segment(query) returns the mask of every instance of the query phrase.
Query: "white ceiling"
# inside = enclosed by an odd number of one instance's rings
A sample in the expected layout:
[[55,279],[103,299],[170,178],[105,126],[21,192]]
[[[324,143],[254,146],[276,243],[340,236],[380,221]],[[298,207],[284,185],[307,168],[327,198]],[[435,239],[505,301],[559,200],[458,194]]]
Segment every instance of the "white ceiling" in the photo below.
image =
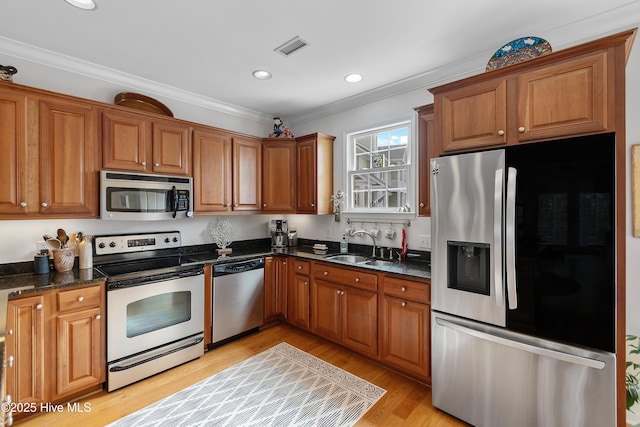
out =
[[[56,66],[78,72],[127,76],[127,82],[138,81],[159,86],[157,93],[172,93],[176,97],[191,95],[271,116],[280,115],[295,121],[329,107],[428,85],[433,85],[482,71],[491,55],[506,42],[522,36],[537,36],[547,39],[556,50],[623,29],[640,20],[638,0],[483,0],[273,0],[266,2],[251,0],[95,0],[98,6],[93,12],[76,9],[62,0],[3,0],[0,9],[0,65],[10,65],[11,56],[44,63],[56,61]],[[310,44],[288,58],[273,50],[296,35]],[[273,72],[273,79],[259,82],[250,73],[258,68]],[[342,79],[351,72],[364,74],[361,83],[349,84]]]

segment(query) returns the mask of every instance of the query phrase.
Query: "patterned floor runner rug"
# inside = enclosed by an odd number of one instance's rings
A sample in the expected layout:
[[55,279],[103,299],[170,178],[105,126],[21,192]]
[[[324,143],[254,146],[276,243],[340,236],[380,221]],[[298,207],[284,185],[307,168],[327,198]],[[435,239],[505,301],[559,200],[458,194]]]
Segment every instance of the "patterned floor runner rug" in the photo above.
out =
[[265,351],[183,390],[112,423],[109,427],[158,426],[283,426],[351,426],[375,404],[384,394],[385,390],[285,343],[281,343]]

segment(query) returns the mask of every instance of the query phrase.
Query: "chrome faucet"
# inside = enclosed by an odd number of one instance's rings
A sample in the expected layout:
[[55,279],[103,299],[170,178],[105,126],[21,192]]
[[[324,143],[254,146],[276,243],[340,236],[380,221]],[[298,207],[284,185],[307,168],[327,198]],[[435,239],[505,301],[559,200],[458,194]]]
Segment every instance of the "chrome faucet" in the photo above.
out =
[[368,235],[371,239],[373,244],[372,257],[376,258],[376,242],[374,237],[369,231],[365,230],[357,230],[351,233],[351,235],[360,235],[364,234]]

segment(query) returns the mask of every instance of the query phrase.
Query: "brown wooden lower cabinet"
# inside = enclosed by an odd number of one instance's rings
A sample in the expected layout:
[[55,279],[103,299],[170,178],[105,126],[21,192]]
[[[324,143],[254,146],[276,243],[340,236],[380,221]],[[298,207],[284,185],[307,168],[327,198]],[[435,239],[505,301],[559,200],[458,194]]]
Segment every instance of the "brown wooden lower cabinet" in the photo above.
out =
[[373,291],[345,284],[358,284],[362,283],[364,287],[368,287],[371,280],[378,278],[370,273],[363,273],[353,269],[343,269],[338,267],[321,264],[316,264],[312,267],[311,294],[310,302],[311,318],[311,331],[326,338],[340,343],[359,352],[372,356],[377,357],[378,353],[377,324],[377,306],[378,296],[373,282]]
[[292,256],[288,261],[291,266],[288,291],[288,322],[360,353],[376,359],[386,365],[426,383],[431,382],[430,353],[430,281],[426,279],[410,279],[400,276],[354,268],[343,268],[334,264],[301,260]]
[[[40,409],[40,403],[52,403],[61,402],[91,391],[100,389],[106,378],[105,325],[104,317],[105,299],[104,283],[87,286],[47,291],[39,294],[29,294],[9,300],[8,309],[5,358],[9,361],[6,370],[7,392],[15,403],[35,404],[34,408]],[[19,418],[30,413],[15,413],[14,417]]]

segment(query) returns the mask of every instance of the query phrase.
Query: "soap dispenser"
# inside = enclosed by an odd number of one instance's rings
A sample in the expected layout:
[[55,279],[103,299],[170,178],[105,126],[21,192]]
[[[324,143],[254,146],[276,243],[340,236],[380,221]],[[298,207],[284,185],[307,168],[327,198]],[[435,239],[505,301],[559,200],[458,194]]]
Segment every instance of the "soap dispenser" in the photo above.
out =
[[344,234],[342,240],[340,243],[340,253],[347,253],[348,251],[348,246],[345,235]]

